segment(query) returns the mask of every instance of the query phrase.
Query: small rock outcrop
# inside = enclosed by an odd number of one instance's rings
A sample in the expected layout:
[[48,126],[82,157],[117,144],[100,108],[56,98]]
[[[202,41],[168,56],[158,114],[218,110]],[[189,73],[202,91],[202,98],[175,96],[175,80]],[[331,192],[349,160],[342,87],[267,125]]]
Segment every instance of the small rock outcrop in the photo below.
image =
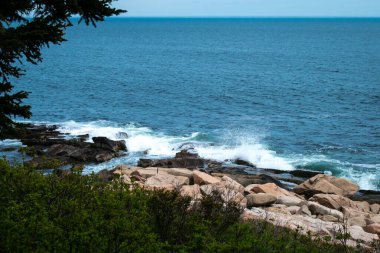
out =
[[148,167],[153,167],[174,168],[190,168],[188,169],[204,168],[205,166],[209,161],[205,159],[200,158],[197,154],[189,152],[190,151],[184,150],[179,152],[178,152],[174,158],[162,159],[143,159],[143,158],[138,161],[138,166],[145,168]]
[[359,189],[358,185],[354,184],[354,183],[342,178],[338,178],[322,174],[319,174],[309,179],[303,183],[295,187],[294,191],[298,194],[309,196],[320,193],[332,194],[349,197],[355,194]]
[[92,139],[94,144],[93,146],[97,148],[103,149],[115,152],[119,151],[123,151],[127,150],[126,144],[124,140],[118,141],[114,141],[109,139],[105,137],[93,137]]
[[47,164],[46,161],[53,161],[56,166],[69,164],[73,165],[89,163],[99,163],[111,160],[111,159],[125,155],[126,148],[125,141],[114,141],[104,137],[94,137],[93,139],[94,143],[87,142],[89,135],[68,136],[59,132],[57,126],[37,125],[28,125],[24,130],[20,137],[22,143],[28,147],[20,149],[32,158],[27,164],[38,169],[52,169],[52,164],[51,162]]

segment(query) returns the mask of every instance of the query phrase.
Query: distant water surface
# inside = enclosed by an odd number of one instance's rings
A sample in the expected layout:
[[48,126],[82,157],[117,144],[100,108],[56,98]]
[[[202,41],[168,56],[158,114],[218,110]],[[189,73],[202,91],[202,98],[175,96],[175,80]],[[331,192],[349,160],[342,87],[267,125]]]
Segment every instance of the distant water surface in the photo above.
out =
[[32,92],[28,101],[33,106],[33,122],[61,123],[63,131],[74,134],[89,132],[91,136],[104,135],[115,139],[118,131],[126,131],[131,136],[127,141],[130,156],[98,166],[88,166],[86,171],[97,170],[120,162],[135,163],[146,149],[150,157],[171,156],[182,143],[192,143],[201,156],[221,160],[239,158],[246,159],[259,166],[287,170],[299,167],[353,179],[365,189],[380,189],[380,19],[111,19],[99,25],[96,29],[79,26],[71,28],[67,33],[67,43],[44,50],[44,62],[36,66],[27,65],[27,74],[17,82],[18,87]]

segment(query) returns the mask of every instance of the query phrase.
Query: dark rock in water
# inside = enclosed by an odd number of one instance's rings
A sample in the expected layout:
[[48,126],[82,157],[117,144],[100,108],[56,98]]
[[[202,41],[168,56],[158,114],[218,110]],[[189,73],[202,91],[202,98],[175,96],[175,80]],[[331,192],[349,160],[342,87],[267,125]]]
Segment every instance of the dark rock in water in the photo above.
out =
[[54,131],[58,129],[58,126],[56,125],[34,125],[30,124],[26,129],[28,130],[26,131],[33,132],[49,132]]
[[89,140],[89,134],[84,134],[82,135],[78,135],[77,137],[79,141],[84,142],[88,140]]
[[227,166],[222,163],[213,161],[209,163],[208,164],[207,169],[206,169],[208,173],[214,173],[233,174],[243,175],[247,175],[250,174],[246,172],[244,167],[231,166]]
[[193,152],[192,152],[189,150],[181,150],[180,152],[176,153],[175,158],[179,158],[183,159],[188,158],[199,158],[199,155],[197,153]]
[[87,143],[89,136],[88,134],[74,137],[75,138],[68,139],[59,132],[57,126],[44,126],[28,125],[19,136],[23,144],[28,146],[20,149],[20,151],[33,157],[32,161],[28,161],[28,164],[33,167],[42,169],[61,164],[72,164],[97,163],[104,162],[116,157],[124,155],[122,150],[126,150],[126,146],[125,141],[114,141],[110,140],[105,137],[93,137],[94,143]]
[[245,187],[251,184],[260,184],[273,183],[282,188],[286,188],[286,186],[279,181],[270,176],[264,174],[254,175],[245,175],[231,174],[227,174],[227,176],[228,176],[236,181]]
[[138,166],[146,168],[147,167],[153,167],[174,168],[187,168],[191,169],[202,168],[205,166],[205,160],[200,158],[170,158],[168,159],[156,159],[158,160],[150,159],[140,159],[138,163]]
[[146,167],[151,167],[150,165],[154,163],[153,161],[155,160],[150,159],[140,158],[137,165],[139,167],[148,168]]
[[51,146],[57,144],[62,144],[66,142],[68,140],[62,139],[39,139],[35,138],[37,139],[21,139],[21,141],[24,145],[31,146]]
[[117,139],[127,139],[129,137],[127,133],[123,132],[118,132],[116,136]]
[[108,182],[113,180],[114,176],[113,171],[110,171],[106,169],[102,170],[96,174],[98,178],[99,179],[104,182]]
[[187,142],[182,144],[176,149],[183,150],[188,150],[193,149],[195,148],[194,144],[190,142]]
[[122,155],[122,153],[116,152],[111,151],[107,149],[102,149],[94,147],[89,143],[82,143],[77,145],[59,144],[54,145],[47,149],[46,154],[51,157],[58,157],[62,160],[69,162],[75,161],[84,162],[104,162],[112,159],[113,158],[118,157]]
[[257,167],[256,166],[249,162],[241,159],[237,159],[233,162],[236,163],[238,165],[253,167]]
[[217,169],[222,167],[223,165],[223,163],[222,162],[214,161],[208,161],[207,166],[207,170],[212,171],[213,169]]
[[126,150],[126,144],[124,140],[116,141],[111,140],[105,137],[93,137],[92,139],[94,143],[93,145],[98,148],[105,149],[116,152],[122,150]]
[[18,150],[18,147],[3,147],[5,148],[0,148],[0,152],[9,152]]
[[366,190],[361,190],[351,197],[352,200],[359,201],[366,201],[370,203],[370,204],[374,204],[375,203],[380,204],[380,191]]
[[205,159],[199,158],[198,154],[190,152],[189,150],[182,150],[176,154],[175,158],[159,159],[140,159],[138,163],[138,166],[146,168],[147,167],[152,167],[175,168],[190,168],[188,169],[204,168],[208,162],[210,162],[211,161]]
[[116,152],[118,153],[111,153],[106,151],[101,153],[100,153],[95,156],[95,158],[96,162],[100,163],[108,161],[116,157],[118,157],[122,156],[122,153]]

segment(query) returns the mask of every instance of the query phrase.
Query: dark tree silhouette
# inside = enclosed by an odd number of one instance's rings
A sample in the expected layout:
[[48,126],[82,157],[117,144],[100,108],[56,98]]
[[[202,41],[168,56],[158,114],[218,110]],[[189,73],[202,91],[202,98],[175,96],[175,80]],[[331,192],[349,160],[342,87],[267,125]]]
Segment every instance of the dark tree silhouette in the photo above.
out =
[[28,97],[28,92],[25,91],[13,92],[14,85],[10,82],[24,74],[22,67],[23,62],[27,62],[36,64],[42,60],[41,49],[52,44],[60,44],[65,41],[64,37],[65,29],[73,25],[72,20],[68,19],[73,16],[80,17],[78,23],[84,21],[87,25],[92,24],[94,27],[98,21],[102,21],[107,17],[125,12],[126,11],[114,8],[110,5],[116,0],[0,0],[0,139],[5,139],[8,135],[13,133],[15,129],[19,124],[14,121],[14,117],[31,118],[31,106],[22,104],[22,100]]

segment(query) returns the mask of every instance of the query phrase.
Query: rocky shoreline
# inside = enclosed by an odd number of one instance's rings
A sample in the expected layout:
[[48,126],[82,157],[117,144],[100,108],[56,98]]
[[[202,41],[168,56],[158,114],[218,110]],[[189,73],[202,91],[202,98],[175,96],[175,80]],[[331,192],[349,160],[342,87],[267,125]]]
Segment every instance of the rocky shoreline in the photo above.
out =
[[292,190],[288,190],[277,185],[278,182],[269,178],[252,176],[248,177],[240,175],[214,172],[210,173],[196,169],[152,167],[137,167],[126,165],[118,165],[112,171],[104,170],[98,173],[99,177],[106,181],[115,180],[120,180],[134,187],[138,187],[151,190],[179,191],[182,196],[186,196],[192,198],[192,204],[196,205],[198,201],[206,195],[218,195],[226,202],[233,202],[243,209],[242,219],[246,221],[259,219],[267,221],[275,225],[297,230],[302,233],[324,238],[328,237],[333,241],[338,242],[343,234],[347,234],[347,245],[354,247],[372,247],[373,243],[379,240],[380,230],[380,203],[371,204],[365,201],[356,201],[351,199],[359,189],[357,185],[347,180],[326,175],[319,174],[298,185]]
[[[8,137],[14,139],[19,139],[25,147],[18,150],[30,157],[25,164],[38,169],[57,169],[72,170],[81,169],[85,164],[102,163],[117,157],[128,156],[128,151],[124,141],[116,141],[110,140],[104,137],[94,138],[91,143],[88,135],[70,136],[66,134],[59,132],[59,126],[55,125],[44,125],[26,124],[24,128],[20,130],[18,135]],[[179,168],[200,169],[208,173],[222,173],[229,174],[255,182],[265,181],[269,182],[273,182],[282,187],[289,190],[308,179],[320,173],[319,172],[304,170],[283,171],[274,169],[258,168],[248,162],[239,159],[228,163],[224,163],[212,160],[203,159],[192,153],[191,147],[186,147],[174,157],[166,159],[140,159],[138,163],[138,167],[154,167]],[[360,190],[352,197],[353,200],[362,201],[366,201],[370,203],[380,203],[380,192],[376,191]],[[124,139],[128,138],[128,134],[120,131],[119,135]]]
[[[98,176],[105,181],[120,180],[130,185],[152,190],[160,190],[179,191],[182,195],[191,197],[194,204],[206,194],[219,194],[226,202],[232,201],[240,205],[244,210],[242,218],[246,220],[257,219],[264,219],[276,225],[299,230],[303,233],[311,233],[318,236],[329,236],[334,240],[338,240],[338,234],[344,231],[350,234],[349,245],[354,246],[359,245],[370,246],[372,241],[379,240],[380,230],[380,193],[375,191],[361,191],[357,185],[347,180],[317,173],[317,172],[297,170],[291,171],[283,171],[271,169],[259,168],[242,160],[237,160],[227,164],[216,161],[201,158],[191,149],[178,151],[175,157],[164,159],[140,159],[137,166],[121,165],[99,172]],[[17,138],[26,146],[20,150],[31,157],[27,164],[38,169],[47,169],[53,167],[61,175],[67,175],[89,163],[101,163],[121,156],[128,155],[125,141],[115,141],[102,137],[94,137],[90,143],[88,135],[69,137],[59,132],[57,126],[35,125],[28,125]],[[119,133],[126,138],[127,133]]]
[[[108,139],[105,137],[96,137],[92,138],[92,142],[89,142],[89,135],[83,135],[70,137],[58,131],[58,126],[37,125],[27,124],[16,138],[20,140],[22,144],[27,146],[19,150],[29,156],[31,159],[26,162],[28,165],[37,169],[48,169],[48,167],[52,167],[55,169],[65,166],[69,169],[72,168],[80,168],[89,163],[100,163],[108,161],[114,158],[126,155],[127,149],[124,141],[115,141]],[[119,133],[122,135],[127,136],[126,133]]]

